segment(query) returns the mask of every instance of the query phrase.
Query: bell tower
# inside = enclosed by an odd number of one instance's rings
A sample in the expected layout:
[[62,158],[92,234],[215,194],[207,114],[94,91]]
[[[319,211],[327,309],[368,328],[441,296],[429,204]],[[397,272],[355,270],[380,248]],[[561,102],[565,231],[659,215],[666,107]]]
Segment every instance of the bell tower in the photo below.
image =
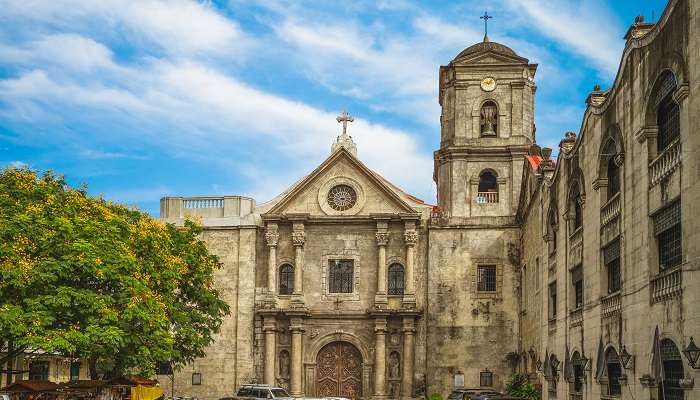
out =
[[517,210],[523,159],[534,142],[534,96],[536,88],[534,81],[537,65],[518,55],[507,46],[490,41],[485,34],[484,40],[469,47],[460,53],[446,66],[440,66],[439,83],[439,103],[441,107],[441,138],[440,149],[434,153],[434,179],[437,185],[438,203],[444,215],[453,224],[483,223],[483,217],[513,217]]

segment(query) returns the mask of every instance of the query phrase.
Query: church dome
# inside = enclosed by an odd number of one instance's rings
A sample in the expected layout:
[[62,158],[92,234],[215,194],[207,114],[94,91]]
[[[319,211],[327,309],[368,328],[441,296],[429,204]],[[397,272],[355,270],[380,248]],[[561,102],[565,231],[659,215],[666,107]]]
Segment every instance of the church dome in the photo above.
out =
[[488,41],[490,40],[486,36],[483,41],[475,44],[467,48],[457,55],[454,60],[456,60],[467,56],[490,51],[494,52],[518,57],[518,55],[510,48],[502,44],[495,42]]

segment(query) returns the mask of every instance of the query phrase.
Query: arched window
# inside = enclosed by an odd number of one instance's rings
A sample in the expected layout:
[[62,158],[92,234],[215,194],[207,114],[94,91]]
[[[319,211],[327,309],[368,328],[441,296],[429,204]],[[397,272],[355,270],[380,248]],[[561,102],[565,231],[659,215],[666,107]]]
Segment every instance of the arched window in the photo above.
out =
[[288,295],[293,293],[294,287],[294,269],[292,265],[288,264],[283,264],[279,269],[279,294],[284,295]]
[[608,382],[608,395],[613,396],[620,396],[621,390],[620,378],[622,374],[622,369],[618,355],[614,348],[609,348],[605,354],[606,370]]
[[684,392],[679,384],[679,380],[684,378],[683,364],[680,352],[674,342],[669,339],[662,339],[660,346],[660,350],[663,375],[661,384],[659,387],[659,399],[672,400],[683,400],[684,396]]
[[388,273],[388,295],[404,295],[404,267],[400,264],[394,263],[389,266]]
[[570,210],[572,211],[573,215],[570,214],[572,218],[571,223],[571,233],[575,232],[579,228],[582,226],[582,221],[583,217],[582,212],[582,199],[580,191],[578,182],[574,182],[571,193],[570,198]]
[[657,150],[659,154],[664,150],[676,139],[680,136],[680,131],[679,106],[673,98],[673,94],[676,88],[676,79],[673,73],[669,71],[665,71],[659,78],[656,85],[654,102],[655,101],[658,131],[657,138]]
[[486,203],[498,203],[498,182],[496,174],[490,170],[486,170],[481,172],[479,179],[478,189],[477,202],[481,204]]
[[492,101],[488,101],[483,104],[480,113],[480,130],[481,136],[496,136],[498,131],[498,111],[496,103]]
[[610,200],[615,194],[619,193],[621,185],[620,169],[616,161],[617,155],[617,150],[614,142],[611,140],[604,151],[607,158],[607,199]]
[[584,377],[584,366],[578,351],[575,351],[572,355],[571,359],[571,363],[573,368],[573,392],[576,394],[581,394],[583,389]]

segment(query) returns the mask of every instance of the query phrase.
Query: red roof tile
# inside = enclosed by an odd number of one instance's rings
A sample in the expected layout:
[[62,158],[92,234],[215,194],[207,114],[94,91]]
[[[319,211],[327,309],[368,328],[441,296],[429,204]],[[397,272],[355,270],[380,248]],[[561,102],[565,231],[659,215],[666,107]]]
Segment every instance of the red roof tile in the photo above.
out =
[[526,156],[526,157],[530,163],[531,166],[534,171],[537,171],[542,160],[542,156],[532,155],[531,155]]
[[59,387],[59,385],[53,382],[40,380],[21,380],[13,383],[1,389],[0,390],[6,392],[39,392],[56,391]]

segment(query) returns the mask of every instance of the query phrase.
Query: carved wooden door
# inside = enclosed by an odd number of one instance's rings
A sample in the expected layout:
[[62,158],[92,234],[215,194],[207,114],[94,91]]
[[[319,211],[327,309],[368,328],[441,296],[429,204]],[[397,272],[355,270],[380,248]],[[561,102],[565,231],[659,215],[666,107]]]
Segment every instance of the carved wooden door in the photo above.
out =
[[346,342],[333,342],[323,347],[319,352],[317,358],[317,380],[316,385],[319,397],[344,397],[352,399],[358,399],[362,397],[362,360],[361,355],[356,347]]

